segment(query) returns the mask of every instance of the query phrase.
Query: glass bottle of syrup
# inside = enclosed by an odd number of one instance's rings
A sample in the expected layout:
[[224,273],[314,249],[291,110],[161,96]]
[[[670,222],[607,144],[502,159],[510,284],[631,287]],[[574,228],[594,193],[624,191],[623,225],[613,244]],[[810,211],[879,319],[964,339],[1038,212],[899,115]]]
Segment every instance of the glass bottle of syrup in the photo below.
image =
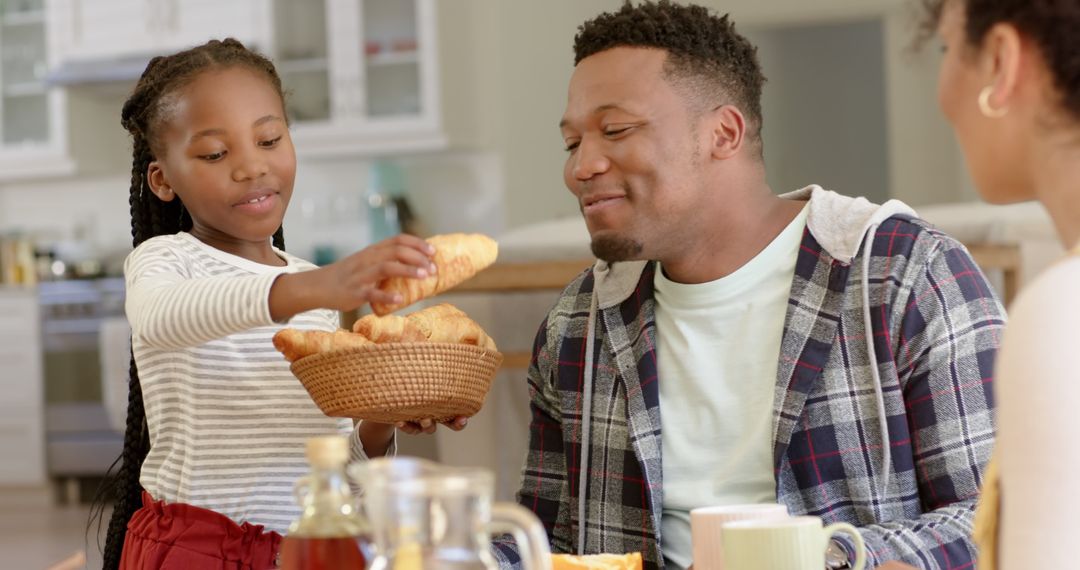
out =
[[303,508],[302,516],[292,523],[282,543],[280,557],[280,567],[284,570],[365,570],[367,563],[365,552],[369,551],[370,532],[365,521],[357,511],[346,477],[345,468],[349,458],[348,440],[341,436],[328,436],[309,439],[306,446],[306,455],[311,467],[311,473],[296,483],[296,494]]

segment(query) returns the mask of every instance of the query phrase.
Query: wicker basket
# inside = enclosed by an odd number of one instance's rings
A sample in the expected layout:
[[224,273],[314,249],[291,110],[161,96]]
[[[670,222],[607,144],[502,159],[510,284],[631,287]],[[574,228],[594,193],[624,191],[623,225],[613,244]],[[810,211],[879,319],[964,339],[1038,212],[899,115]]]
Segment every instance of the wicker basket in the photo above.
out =
[[471,416],[479,411],[502,359],[502,354],[471,345],[443,343],[389,343],[322,353],[302,358],[292,363],[291,370],[304,386],[320,409],[328,416],[357,418],[386,423],[432,419],[441,421],[460,416]]

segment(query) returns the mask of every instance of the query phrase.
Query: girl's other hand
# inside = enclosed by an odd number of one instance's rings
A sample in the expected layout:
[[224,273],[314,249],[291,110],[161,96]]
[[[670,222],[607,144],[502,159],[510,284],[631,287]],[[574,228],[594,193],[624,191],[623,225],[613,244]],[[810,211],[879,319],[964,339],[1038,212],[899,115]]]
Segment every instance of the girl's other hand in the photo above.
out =
[[[419,422],[398,422],[396,425],[399,430],[411,435],[421,434],[419,433],[431,434],[435,432],[438,424],[431,419],[426,419]],[[449,421],[441,422],[447,427],[455,431],[461,431],[467,426],[468,417],[459,416]]]

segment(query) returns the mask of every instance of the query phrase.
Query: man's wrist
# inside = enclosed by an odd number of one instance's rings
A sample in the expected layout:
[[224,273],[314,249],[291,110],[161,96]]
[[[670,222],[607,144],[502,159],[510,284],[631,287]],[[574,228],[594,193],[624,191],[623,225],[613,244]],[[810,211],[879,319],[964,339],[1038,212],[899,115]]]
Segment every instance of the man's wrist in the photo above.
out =
[[850,556],[848,550],[844,544],[835,539],[830,539],[826,552],[826,570],[838,570],[850,568]]

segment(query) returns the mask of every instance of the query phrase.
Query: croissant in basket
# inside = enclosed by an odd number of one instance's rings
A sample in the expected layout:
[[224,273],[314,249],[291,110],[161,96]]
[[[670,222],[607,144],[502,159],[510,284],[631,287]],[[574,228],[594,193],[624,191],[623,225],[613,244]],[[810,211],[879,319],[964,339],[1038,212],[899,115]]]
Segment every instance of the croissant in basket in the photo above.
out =
[[396,277],[388,279],[379,285],[380,290],[402,294],[403,302],[396,304],[372,303],[373,312],[377,315],[385,315],[423,299],[444,292],[474,276],[478,272],[495,262],[498,252],[498,244],[491,238],[481,234],[470,234],[457,233],[434,236],[426,240],[437,249],[433,260],[437,270],[435,274],[423,279]]
[[422,342],[427,340],[427,336],[423,332],[415,323],[403,317],[395,315],[388,315],[381,317],[374,315],[366,315],[354,323],[352,331],[377,344],[381,344],[393,342]]
[[479,325],[458,308],[445,302],[410,314],[403,317],[392,315],[385,316],[367,315],[356,322],[352,330],[377,343],[422,341],[473,345],[493,351],[498,351],[495,343]]
[[426,342],[474,345],[497,353],[497,346],[478,324],[453,305],[442,303],[405,316],[389,315],[383,316],[367,315],[354,323],[352,332],[341,330],[330,332],[313,330],[307,331],[287,328],[279,331],[273,337],[273,345],[290,362],[315,354],[341,349],[368,346],[376,344]]
[[[355,332],[344,331],[328,332],[285,329],[274,335],[274,344],[291,362],[290,368],[323,413],[332,417],[347,417],[387,423],[428,419],[441,421],[462,416],[471,416],[479,411],[503,358],[488,335],[461,310],[443,303],[406,316],[366,316],[355,323]],[[351,347],[363,347],[359,350],[338,350]]]
[[342,330],[331,332],[316,330],[302,330],[285,328],[279,331],[273,336],[272,341],[275,348],[284,355],[289,362],[293,362],[301,358],[315,354],[346,348],[360,347],[371,345],[373,342],[361,335]]

